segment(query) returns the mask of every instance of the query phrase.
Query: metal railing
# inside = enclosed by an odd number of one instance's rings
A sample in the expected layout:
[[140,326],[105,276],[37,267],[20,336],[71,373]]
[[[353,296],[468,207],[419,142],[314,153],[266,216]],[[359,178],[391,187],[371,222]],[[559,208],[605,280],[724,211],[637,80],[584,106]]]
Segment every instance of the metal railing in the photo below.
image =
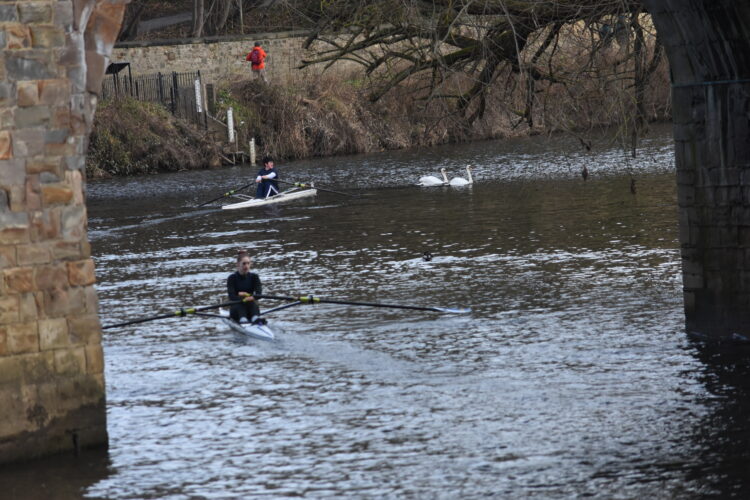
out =
[[[202,104],[202,84],[200,71],[179,73],[175,72],[165,74],[161,73],[135,76],[114,74],[105,78],[102,84],[102,99],[120,99],[124,97],[128,97],[143,101],[160,103],[172,112],[172,114],[203,127],[207,129],[207,114],[205,108]],[[199,103],[196,99],[200,99],[201,105]]]

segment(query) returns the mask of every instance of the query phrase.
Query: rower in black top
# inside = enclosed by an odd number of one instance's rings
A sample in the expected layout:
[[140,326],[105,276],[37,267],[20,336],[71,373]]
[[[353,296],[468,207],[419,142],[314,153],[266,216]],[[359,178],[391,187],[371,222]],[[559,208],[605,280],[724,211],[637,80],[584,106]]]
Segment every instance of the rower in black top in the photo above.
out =
[[230,301],[237,301],[242,300],[242,302],[237,304],[233,304],[230,309],[230,317],[238,323],[243,316],[253,323],[260,323],[264,321],[260,318],[260,310],[256,300],[253,295],[262,293],[262,288],[260,279],[257,274],[250,272],[251,264],[251,260],[247,252],[242,251],[238,254],[237,261],[237,271],[229,276],[227,280],[227,284],[228,294]]
[[257,174],[255,181],[258,184],[256,192],[256,198],[265,198],[279,193],[279,189],[278,182],[279,176],[274,166],[274,161],[269,155],[263,158],[264,167]]

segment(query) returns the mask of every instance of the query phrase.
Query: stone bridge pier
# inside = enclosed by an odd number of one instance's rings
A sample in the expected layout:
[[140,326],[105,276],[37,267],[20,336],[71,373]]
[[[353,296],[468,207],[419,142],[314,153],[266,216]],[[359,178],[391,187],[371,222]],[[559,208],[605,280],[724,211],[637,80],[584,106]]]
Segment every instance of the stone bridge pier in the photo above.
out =
[[673,113],[680,222],[680,233],[686,325],[688,331],[716,339],[750,338],[750,3],[731,0],[644,0],[668,54],[672,79]]
[[[0,463],[107,442],[102,348],[93,263],[90,257],[84,191],[85,154],[98,93],[127,0],[0,0]],[[714,338],[750,337],[750,3],[734,0],[643,0],[652,15],[669,57],[673,84],[674,121],[684,294],[687,330]]]
[[98,92],[127,0],[0,0],[0,463],[107,442],[102,348],[93,265],[86,233],[87,219],[84,197],[85,155]]

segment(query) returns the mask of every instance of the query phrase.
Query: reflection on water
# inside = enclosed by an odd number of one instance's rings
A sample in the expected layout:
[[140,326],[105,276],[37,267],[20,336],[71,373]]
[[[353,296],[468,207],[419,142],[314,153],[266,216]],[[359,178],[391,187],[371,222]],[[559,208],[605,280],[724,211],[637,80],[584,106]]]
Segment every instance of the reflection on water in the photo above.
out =
[[[604,498],[691,497],[740,491],[737,461],[721,459],[724,448],[713,443],[719,437],[730,443],[746,433],[744,423],[731,426],[731,390],[720,395],[706,379],[707,367],[684,336],[675,186],[668,129],[646,142],[643,156],[631,160],[613,148],[585,154],[563,138],[483,143],[456,147],[281,164],[283,178],[363,195],[353,199],[326,193],[295,204],[229,213],[214,206],[191,208],[243,183],[255,170],[238,168],[89,183],[90,230],[104,324],[225,300],[225,281],[238,248],[249,248],[268,294],[313,294],[329,298],[474,308],[469,316],[333,305],[298,306],[269,316],[280,340],[271,344],[238,338],[211,318],[169,319],[106,331],[104,339],[110,440],[109,473],[86,486],[85,496],[110,498],[361,497],[457,498],[485,496],[559,498],[589,495]],[[447,168],[451,177],[462,174],[470,163],[476,183],[468,189],[413,187],[418,177]],[[638,195],[630,194],[630,177],[637,179]],[[585,183],[579,173],[585,164],[591,174]],[[426,249],[435,257],[427,263],[420,258]]]

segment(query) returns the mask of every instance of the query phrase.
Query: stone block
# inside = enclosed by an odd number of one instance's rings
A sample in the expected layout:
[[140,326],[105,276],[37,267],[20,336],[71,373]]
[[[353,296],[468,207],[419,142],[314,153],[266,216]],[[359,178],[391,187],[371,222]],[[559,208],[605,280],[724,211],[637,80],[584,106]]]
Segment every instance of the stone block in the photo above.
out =
[[47,130],[44,134],[44,144],[60,144],[66,142],[70,134],[67,129],[53,129]]
[[68,287],[68,275],[64,264],[54,264],[52,265],[45,265],[37,266],[34,270],[34,280],[37,290],[42,290],[63,289]]
[[53,110],[53,117],[50,124],[50,128],[66,129],[70,131],[71,134],[82,134],[87,130],[78,123],[83,121],[81,120],[76,120],[71,113],[70,109],[65,107],[55,107]]
[[18,18],[17,12],[15,4],[4,4],[0,6],[0,23],[17,22]]
[[[39,175],[28,175],[26,180],[25,191],[26,207],[27,211],[38,211],[42,209],[42,203],[39,178]],[[31,241],[34,241],[33,237]]]
[[85,157],[82,155],[72,155],[65,158],[66,169],[70,171],[77,171],[81,172],[85,171]]
[[0,297],[0,324],[7,324],[19,321],[19,295],[4,295]]
[[8,350],[12,354],[32,353],[39,351],[39,341],[38,330],[36,321],[22,323],[13,323],[6,325]]
[[[24,186],[26,178],[25,161],[21,159],[13,159],[11,160],[0,160],[0,187],[10,188],[12,186]],[[21,133],[17,130],[13,135],[13,140]]]
[[50,253],[48,247],[45,243],[33,243],[35,244],[18,245],[16,249],[17,251],[17,262],[19,266],[24,266],[44,264],[48,264],[50,261]]
[[54,48],[63,47],[65,44],[65,34],[61,28],[53,25],[33,25],[30,27],[31,37],[31,45],[35,48]]
[[34,293],[25,293],[20,295],[19,296],[19,321],[26,322],[38,319],[38,307]]
[[80,205],[76,206],[68,206],[63,208],[61,216],[63,238],[67,239],[79,239],[85,236],[84,229],[86,226],[86,214],[85,205]]
[[98,376],[92,375],[86,375],[82,373],[76,376],[67,377],[57,380],[56,397],[57,404],[60,410],[66,412],[79,409],[81,405],[92,405],[101,403],[104,396],[103,387],[99,382]]
[[20,368],[23,373],[24,381],[31,383],[38,384],[51,381],[55,378],[55,372],[54,355],[52,351],[38,352],[21,356],[18,356]]
[[11,80],[16,81],[30,80],[53,79],[57,77],[55,69],[55,64],[50,54],[45,51],[40,52],[32,49],[32,51],[27,50],[15,52],[8,52],[5,56],[5,61],[6,77]]
[[85,306],[86,312],[92,314],[98,314],[99,310],[99,306],[98,295],[95,286],[89,286],[84,288]]
[[13,156],[12,139],[11,132],[7,130],[0,130],[0,160],[10,160]]
[[54,240],[60,237],[60,223],[59,210],[50,209],[32,214],[31,227],[31,239],[35,241],[48,240]]
[[68,335],[67,318],[54,318],[52,319],[44,319],[40,320],[38,325],[39,331],[40,350],[46,350],[57,349],[66,347],[70,345]]
[[49,2],[18,2],[18,18],[20,22],[29,24],[36,23],[52,23],[52,8]]
[[[7,356],[9,353],[7,343],[7,327],[0,324],[0,357]],[[2,392],[2,389],[0,389],[0,392]]]
[[[11,82],[4,82],[0,81],[0,102],[4,107],[13,104],[8,101],[13,99],[16,94],[14,86]],[[2,46],[1,42],[0,46]]]
[[43,127],[48,124],[52,115],[49,106],[32,106],[27,108],[21,108],[17,109],[15,114],[16,120],[16,125],[18,128],[37,127]]
[[72,190],[74,194],[74,198],[73,203],[77,205],[83,205],[85,201],[83,195],[83,178],[82,174],[80,170],[74,170],[70,171],[66,171],[65,176],[65,181],[70,185]]
[[94,314],[87,314],[68,319],[68,326],[71,344],[90,344],[99,343],[101,336],[101,328],[98,315]]
[[58,185],[43,185],[41,188],[43,202],[45,207],[58,204],[68,204],[73,198],[73,193],[70,187],[60,184]]
[[55,370],[57,374],[70,377],[86,373],[86,357],[84,347],[74,347],[72,348],[54,350],[55,360]]
[[17,266],[16,251],[16,245],[6,245],[4,246],[0,246],[0,269],[3,269]]
[[86,363],[86,373],[91,374],[102,374],[104,371],[104,359],[102,347],[100,343],[85,345]]
[[38,85],[36,81],[23,81],[17,83],[17,104],[22,107],[39,106],[39,96]]
[[27,243],[29,240],[29,228],[26,226],[22,227],[18,226],[8,227],[3,227],[0,220],[0,245],[16,244]]
[[26,188],[25,184],[20,186],[11,186],[5,189],[8,196],[9,207],[11,211],[17,213],[21,213],[27,209],[26,198],[26,194],[25,192]]
[[77,259],[88,256],[82,253],[81,246],[79,241],[62,240],[54,242],[50,248],[50,251],[53,259],[61,261],[66,260]]
[[6,293],[24,293],[34,291],[33,268],[29,267],[17,267],[3,271],[3,276],[6,289]]
[[74,145],[66,142],[67,143],[49,143],[45,145],[44,152],[45,155],[50,156],[64,157],[72,155],[76,155],[76,149]]
[[70,262],[67,262],[68,274],[69,282],[71,286],[80,286],[93,285],[95,282],[95,270],[93,260],[88,259]]
[[39,175],[40,184],[59,184],[61,181],[60,177],[56,173],[46,172],[41,172]]
[[53,24],[61,27],[64,31],[68,32],[72,31],[73,21],[73,12],[72,3],[68,2],[57,2],[54,4],[53,17]]
[[[0,357],[0,386],[3,386],[3,389],[0,393],[5,392],[9,386],[22,380],[23,376],[21,368],[21,361],[19,356],[7,356],[5,357]],[[4,417],[1,421],[6,420]]]
[[27,174],[38,174],[44,172],[48,172],[62,178],[63,173],[63,159],[59,157],[44,157],[46,158],[31,159],[26,162],[26,170]]
[[59,317],[68,314],[70,306],[68,289],[58,288],[55,288],[43,291],[44,317]]
[[39,92],[41,103],[49,106],[65,104],[69,101],[71,96],[70,85],[65,79],[57,79],[55,80],[43,80],[39,82]]
[[5,26],[6,36],[6,47],[11,50],[26,49],[31,47],[31,34],[28,26],[21,24],[10,24]]
[[[39,129],[24,129],[20,130],[16,130],[13,134],[13,149],[16,157],[33,157],[43,154],[44,150],[44,131]],[[40,161],[35,159],[30,161],[35,162]]]

